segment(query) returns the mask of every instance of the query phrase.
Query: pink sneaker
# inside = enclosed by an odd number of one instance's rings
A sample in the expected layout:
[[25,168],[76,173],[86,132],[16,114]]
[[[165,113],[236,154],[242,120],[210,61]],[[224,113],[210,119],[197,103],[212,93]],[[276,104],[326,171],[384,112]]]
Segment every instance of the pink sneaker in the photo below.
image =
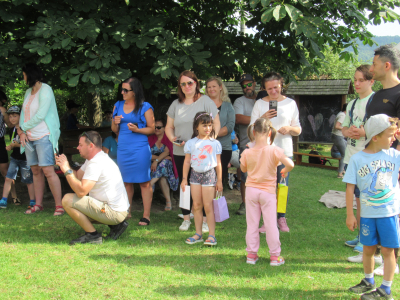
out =
[[259,258],[257,254],[248,254],[247,257],[247,261],[245,261],[249,264],[251,264],[255,265]]
[[285,262],[284,258],[281,256],[277,257],[279,256],[271,256],[270,259],[270,265],[273,266],[279,266],[284,264]]
[[281,217],[280,219],[279,217],[277,221],[278,227],[280,230],[280,231],[285,232],[289,232],[289,227],[287,225],[286,219],[285,217]]

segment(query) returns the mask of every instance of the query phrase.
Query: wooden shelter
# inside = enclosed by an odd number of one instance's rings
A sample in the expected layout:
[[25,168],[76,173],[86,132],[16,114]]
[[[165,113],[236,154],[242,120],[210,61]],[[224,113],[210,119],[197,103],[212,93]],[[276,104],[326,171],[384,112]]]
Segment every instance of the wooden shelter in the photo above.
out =
[[300,121],[302,128],[302,132],[300,136],[294,138],[294,151],[298,152],[298,143],[312,143],[331,144],[331,132],[337,114],[341,111],[342,105],[346,103],[348,94],[354,94],[354,89],[351,79],[340,79],[336,80],[311,80],[294,82],[290,83],[287,91],[287,95],[292,96],[295,100],[299,109]]

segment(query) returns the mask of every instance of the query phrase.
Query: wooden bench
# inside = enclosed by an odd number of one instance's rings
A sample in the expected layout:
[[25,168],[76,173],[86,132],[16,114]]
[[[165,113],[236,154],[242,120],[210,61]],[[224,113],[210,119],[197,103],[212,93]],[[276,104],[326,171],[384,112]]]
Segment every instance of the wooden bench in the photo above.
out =
[[293,152],[293,154],[295,158],[295,165],[309,166],[313,167],[324,168],[333,170],[337,170],[339,168],[337,167],[324,165],[320,164],[316,164],[305,162],[302,161],[302,156],[314,157],[323,158],[331,160],[332,159],[336,160],[340,160],[340,158],[335,158],[327,156],[311,154],[298,152]]

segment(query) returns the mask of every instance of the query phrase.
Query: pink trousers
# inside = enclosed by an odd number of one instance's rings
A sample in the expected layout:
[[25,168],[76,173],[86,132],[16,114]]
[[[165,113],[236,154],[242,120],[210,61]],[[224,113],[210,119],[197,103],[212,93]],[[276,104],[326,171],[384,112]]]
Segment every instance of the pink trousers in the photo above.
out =
[[259,226],[261,214],[262,212],[265,227],[266,229],[266,240],[270,251],[269,252],[271,256],[279,256],[281,251],[281,244],[279,238],[279,232],[277,226],[277,201],[276,194],[272,194],[253,187],[246,187],[246,219],[247,223],[246,242],[247,246],[246,251],[249,253],[257,253],[260,245],[260,241]]

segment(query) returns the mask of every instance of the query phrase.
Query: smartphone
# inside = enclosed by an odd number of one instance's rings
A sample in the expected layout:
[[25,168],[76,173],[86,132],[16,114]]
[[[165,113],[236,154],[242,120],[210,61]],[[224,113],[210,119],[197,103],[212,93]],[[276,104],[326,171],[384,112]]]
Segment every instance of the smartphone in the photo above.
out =
[[138,123],[131,123],[134,125],[138,127]]
[[273,100],[269,101],[269,108],[270,110],[273,109],[276,111],[277,111],[277,108],[278,104],[276,100]]
[[184,142],[182,140],[178,139],[176,140],[172,143],[178,146],[179,146]]

